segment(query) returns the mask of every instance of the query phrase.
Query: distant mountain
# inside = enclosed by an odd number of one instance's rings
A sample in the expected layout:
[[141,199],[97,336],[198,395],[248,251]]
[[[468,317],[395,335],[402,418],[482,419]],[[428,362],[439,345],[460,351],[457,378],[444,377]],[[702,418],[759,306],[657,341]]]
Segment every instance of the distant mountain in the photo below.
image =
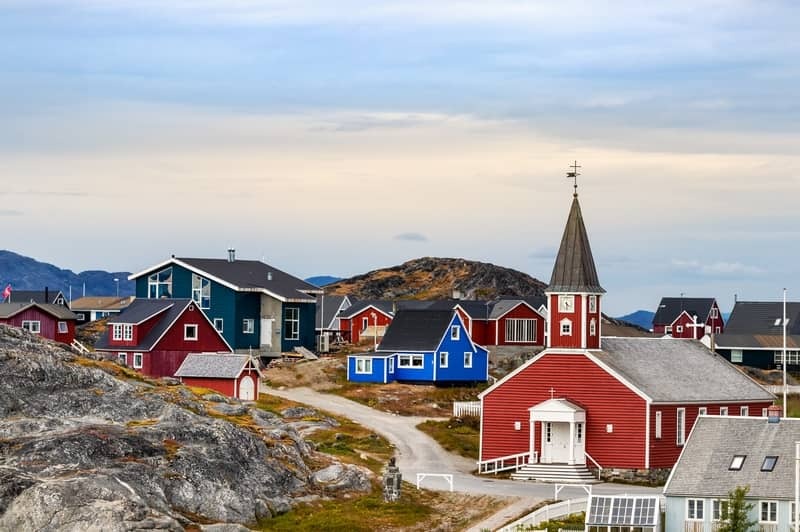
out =
[[639,310],[624,316],[617,317],[616,319],[633,324],[648,330],[652,328],[652,322],[654,315],[653,311]]
[[0,286],[11,284],[13,290],[44,290],[46,286],[51,292],[61,290],[65,296],[69,297],[69,287],[72,286],[72,298],[76,299],[82,296],[85,283],[86,295],[117,295],[117,283],[114,279],[119,279],[119,296],[126,296],[135,294],[135,283],[127,280],[129,272],[109,272],[98,270],[89,270],[78,273],[68,270],[61,269],[51,264],[40,262],[34,259],[6,250],[0,250]]
[[331,276],[321,275],[322,276],[317,276],[306,278],[305,281],[319,287],[322,287],[336,282],[341,280],[343,278]]
[[326,293],[330,294],[351,295],[361,299],[440,299],[453,297],[456,291],[463,299],[491,299],[501,296],[518,296],[543,295],[546,284],[520,271],[485,263],[456,258],[439,258],[425,257],[406,262],[398,266],[376,270],[347,279],[340,280],[326,287]]

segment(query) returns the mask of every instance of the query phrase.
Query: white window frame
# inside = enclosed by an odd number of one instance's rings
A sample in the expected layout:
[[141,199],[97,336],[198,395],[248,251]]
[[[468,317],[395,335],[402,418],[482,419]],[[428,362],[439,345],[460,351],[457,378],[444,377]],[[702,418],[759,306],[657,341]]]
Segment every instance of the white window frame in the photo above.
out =
[[85,314],[86,313],[78,313],[76,314],[77,320],[82,321],[86,319]]
[[365,316],[366,317],[362,317],[362,326],[361,331],[364,332],[368,328],[369,324],[369,318]]
[[675,328],[676,333],[678,334],[682,334],[683,332],[683,326],[681,325],[677,325]]
[[57,322],[58,332],[60,334],[65,334],[69,332],[69,330],[68,325],[66,321],[59,321]]
[[394,373],[395,371],[395,362],[394,357],[389,357],[388,360],[388,373]]
[[141,369],[143,366],[143,354],[141,353],[133,353],[133,368],[136,369]]
[[710,313],[710,318],[715,319],[719,318],[718,314],[718,310],[716,307],[712,307]]
[[284,317],[284,339],[289,340],[299,340],[300,336],[300,311],[299,307],[286,307]]
[[731,362],[734,363],[742,363],[743,361],[743,350],[739,349],[732,349],[731,352]]
[[220,333],[223,333],[224,329],[224,319],[222,318],[214,318],[213,321],[213,325],[215,330]]
[[596,326],[597,326],[595,318],[591,318],[590,323],[589,332],[590,336],[595,336],[596,334]]
[[457,325],[452,325],[450,329],[450,339],[454,341],[456,341],[460,339],[460,327]]
[[133,331],[134,325],[132,324],[123,324],[123,341],[133,341]]
[[597,310],[597,296],[595,295],[591,295],[589,296],[588,307],[588,312],[591,313],[595,313]]
[[676,445],[681,446],[685,444],[686,437],[685,432],[686,419],[685,414],[685,408],[681,407],[676,409]]
[[552,423],[550,422],[546,422],[544,427],[545,431],[545,443],[549,443],[548,444],[552,442]]
[[576,423],[576,431],[575,435],[576,439],[576,443],[579,444],[583,443],[583,423]]
[[[173,273],[173,268],[170,266],[148,276],[148,298],[159,299],[163,297],[173,297],[172,287]],[[159,281],[159,276],[164,272],[168,272],[167,281]]]
[[464,353],[464,368],[472,368],[473,362],[473,354],[471,351],[467,351],[465,352]]
[[698,417],[701,416],[707,415],[707,407],[698,407]]
[[762,408],[761,417],[768,417],[768,408]]
[[740,406],[740,416],[744,417],[749,416],[749,407],[747,406]]
[[123,323],[112,323],[112,340],[117,341],[122,341],[123,337]]
[[22,320],[22,328],[27,330],[33,334],[41,334],[41,324],[40,320]]
[[244,317],[242,326],[243,328],[242,330],[243,334],[252,334],[256,331],[255,330],[254,326],[255,320],[251,318],[245,318]]
[[505,321],[505,342],[510,343],[531,343],[536,341],[537,331],[537,320],[534,318],[507,318]]
[[672,334],[672,326],[670,325],[664,327],[664,334],[667,335],[667,334],[670,335]]
[[726,499],[716,499],[712,501],[712,514],[711,518],[713,522],[718,522],[725,518],[727,514],[729,501]]
[[211,308],[211,281],[197,274],[193,273],[191,283],[191,299],[202,309],[207,309]]
[[[778,500],[760,500],[759,503],[759,523],[770,524],[774,524],[778,523]],[[768,519],[763,519],[764,515],[765,505],[767,510],[768,515]],[[774,519],[769,519],[769,518],[774,516]]]
[[439,353],[439,366],[442,368],[447,368],[448,366],[448,359],[449,355],[448,352],[443,351]]
[[656,439],[662,439],[662,411],[655,411],[655,431],[654,429]]
[[357,357],[355,363],[355,370],[356,374],[372,374],[372,357]]
[[560,321],[560,336],[572,336],[572,324],[571,320],[565,318]]
[[729,415],[729,408],[726,406],[721,406],[720,409],[720,416],[725,416]]
[[[420,354],[398,354],[398,368],[415,369],[424,369],[424,355]],[[419,364],[417,365],[417,361]]]
[[117,361],[123,365],[126,366],[128,365],[127,353],[125,352],[118,352],[117,355]]
[[[199,328],[198,324],[184,324],[184,340],[191,341],[197,341],[199,338]],[[194,330],[194,334],[190,336],[190,331]]]
[[715,334],[721,334],[721,326],[715,326]]
[[686,498],[686,519],[689,521],[704,521],[704,506],[705,499]]

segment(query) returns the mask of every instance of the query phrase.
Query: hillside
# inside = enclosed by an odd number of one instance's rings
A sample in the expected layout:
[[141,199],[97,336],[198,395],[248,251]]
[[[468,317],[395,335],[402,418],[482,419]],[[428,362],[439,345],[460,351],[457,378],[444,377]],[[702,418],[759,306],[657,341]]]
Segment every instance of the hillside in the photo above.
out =
[[6,250],[0,250],[0,285],[11,284],[13,290],[44,290],[46,286],[52,291],[61,290],[68,298],[71,285],[73,299],[81,297],[85,283],[86,295],[116,295],[117,285],[114,279],[119,279],[119,296],[133,295],[135,291],[134,283],[127,280],[129,272],[109,272],[98,270],[89,270],[77,273]]
[[490,299],[500,296],[516,296],[543,295],[546,284],[525,273],[487,263],[455,258],[441,258],[425,257],[406,262],[398,266],[376,270],[347,279],[341,280],[326,286],[326,294],[346,294],[362,299],[437,299],[453,297],[454,291],[460,292],[460,296],[465,299]]
[[642,310],[638,310],[624,316],[617,317],[618,320],[633,324],[648,330],[652,329],[652,322],[654,314],[652,311]]

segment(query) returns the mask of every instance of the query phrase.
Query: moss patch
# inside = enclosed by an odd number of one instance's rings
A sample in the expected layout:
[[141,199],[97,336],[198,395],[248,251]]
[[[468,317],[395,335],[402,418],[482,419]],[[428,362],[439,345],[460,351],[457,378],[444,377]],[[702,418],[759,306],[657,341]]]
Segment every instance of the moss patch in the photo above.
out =
[[479,450],[480,418],[470,416],[461,418],[452,418],[446,421],[439,421],[429,420],[417,425],[417,428],[429,435],[441,445],[447,451],[469,458],[477,460]]

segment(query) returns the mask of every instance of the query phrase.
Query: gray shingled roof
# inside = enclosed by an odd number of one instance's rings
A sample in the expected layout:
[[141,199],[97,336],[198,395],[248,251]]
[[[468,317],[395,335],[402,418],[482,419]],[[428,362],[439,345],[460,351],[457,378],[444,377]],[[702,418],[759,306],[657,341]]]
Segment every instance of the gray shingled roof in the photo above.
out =
[[76,320],[77,316],[71,311],[62,305],[25,302],[13,303],[0,303],[0,318],[8,318],[33,307],[38,308],[44,312],[53,316],[61,320]]
[[175,373],[174,377],[196,377],[219,378],[236,378],[241,372],[250,359],[249,355],[223,354],[202,353],[200,354],[189,354]]
[[[107,323],[138,323],[154,315],[156,323],[144,338],[139,338],[136,346],[110,346],[108,336],[108,328],[103,332],[95,344],[95,350],[128,351],[141,351],[146,352],[152,350],[157,342],[166,331],[193,301],[189,299],[136,299],[133,303],[119,314],[109,319]],[[202,314],[202,310],[196,307],[196,311]]]
[[395,352],[410,351],[414,352],[435,350],[438,346],[447,331],[454,312],[453,310],[417,310],[403,309],[398,311],[387,330],[377,350],[383,352],[390,351]]
[[605,291],[600,285],[596,269],[577,196],[576,194],[573,200],[556,259],[551,278],[547,291],[556,292],[585,292],[604,293]]
[[[318,329],[324,328],[329,329],[332,323],[337,316],[341,307],[347,296],[333,295],[325,295],[319,294],[316,298],[316,306],[315,327]],[[324,317],[322,314],[324,311]]]
[[[800,441],[800,419],[781,419],[779,423],[769,424],[765,418],[746,417],[711,416],[699,418],[695,425],[665,489],[665,495],[724,498],[736,486],[750,485],[749,498],[793,500],[794,496],[794,441]],[[771,473],[760,471],[764,458],[768,456],[779,456],[774,469]],[[740,471],[731,471],[730,467],[733,455],[747,455]]]
[[16,290],[12,290],[10,302],[28,303],[32,302],[37,303],[54,303],[56,299],[60,296],[64,299],[63,293],[59,290],[49,290],[46,297],[45,290]]
[[602,340],[602,351],[592,351],[593,355],[643,392],[655,402],[671,403],[742,401],[771,401],[775,397],[719,355],[713,354],[698,341],[664,338],[603,338]]
[[[715,344],[717,348],[730,349],[735,348],[775,350],[782,349],[783,342],[783,338],[781,334],[764,335],[744,334],[728,333],[727,332],[715,336]],[[787,335],[787,348],[792,349],[796,349],[800,348],[800,336],[796,335]]]
[[191,300],[185,299],[168,299],[164,298],[160,299],[138,298],[133,301],[124,311],[108,318],[108,323],[138,324],[160,313],[165,311],[179,302],[184,303]]
[[370,306],[374,307],[391,316],[393,314],[395,305],[392,301],[386,300],[360,300],[355,302],[341,313],[340,312],[340,317],[345,318],[350,318],[361,312],[365,309]]
[[[738,334],[775,335],[782,335],[782,324],[779,320],[777,326],[775,321],[783,318],[783,306],[782,302],[737,301],[735,304],[725,329],[725,333]],[[787,335],[800,335],[800,302],[787,302]]]
[[532,305],[527,301],[521,298],[517,299],[503,299],[494,303],[490,315],[490,319],[497,319],[499,318],[517,306],[522,303],[526,303],[531,306],[538,312],[539,307]]
[[698,322],[705,322],[709,315],[715,299],[711,298],[668,297],[663,297],[660,302],[652,321],[653,325],[670,325],[684,310],[691,316],[697,316]]

